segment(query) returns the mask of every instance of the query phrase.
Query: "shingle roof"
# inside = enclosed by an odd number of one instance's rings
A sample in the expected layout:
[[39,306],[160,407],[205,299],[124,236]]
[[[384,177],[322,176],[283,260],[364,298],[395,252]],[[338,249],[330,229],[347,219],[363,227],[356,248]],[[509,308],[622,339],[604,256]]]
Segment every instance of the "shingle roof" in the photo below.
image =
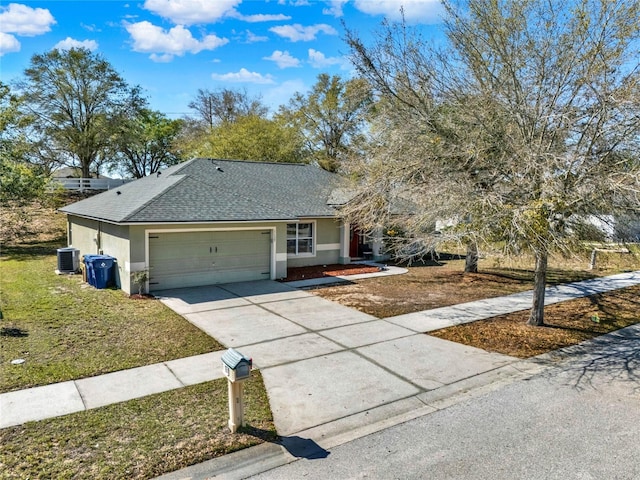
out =
[[308,217],[326,217],[335,216],[335,209],[328,203],[339,176],[310,165],[203,159],[199,158],[182,163],[165,170],[159,175],[148,176],[59,209],[65,213],[119,223],[142,223],[273,220],[285,220]]

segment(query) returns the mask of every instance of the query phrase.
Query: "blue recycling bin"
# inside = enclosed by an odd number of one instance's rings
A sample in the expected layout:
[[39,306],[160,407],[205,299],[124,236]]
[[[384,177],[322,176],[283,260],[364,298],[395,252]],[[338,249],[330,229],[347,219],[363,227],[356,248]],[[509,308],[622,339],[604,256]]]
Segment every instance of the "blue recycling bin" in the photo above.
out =
[[87,267],[87,279],[88,283],[98,289],[104,289],[113,284],[114,278],[114,264],[116,260],[115,258],[107,255],[84,255],[84,261]]
[[89,284],[95,287],[95,275],[93,267],[93,261],[95,257],[99,257],[99,255],[92,254],[87,254],[83,256],[83,263],[85,264],[86,274],[86,279]]
[[113,284],[113,267],[116,259],[108,256],[101,256],[93,260],[93,270],[95,278],[95,287],[98,289],[104,289]]

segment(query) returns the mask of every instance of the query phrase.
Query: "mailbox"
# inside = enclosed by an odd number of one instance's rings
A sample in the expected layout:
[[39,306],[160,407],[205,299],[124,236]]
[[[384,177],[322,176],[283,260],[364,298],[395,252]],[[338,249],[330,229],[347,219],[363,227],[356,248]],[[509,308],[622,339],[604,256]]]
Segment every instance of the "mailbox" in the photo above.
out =
[[232,382],[244,380],[250,377],[250,373],[252,366],[252,359],[244,356],[239,352],[231,348],[229,348],[222,356],[223,372],[226,377]]

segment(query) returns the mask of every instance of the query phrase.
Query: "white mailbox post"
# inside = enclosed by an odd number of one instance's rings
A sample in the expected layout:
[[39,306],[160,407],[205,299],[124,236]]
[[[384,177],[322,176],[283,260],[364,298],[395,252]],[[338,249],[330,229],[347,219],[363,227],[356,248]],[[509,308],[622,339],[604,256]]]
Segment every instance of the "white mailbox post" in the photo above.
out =
[[236,432],[239,426],[244,426],[243,381],[249,378],[252,366],[252,359],[244,356],[239,352],[231,348],[222,355],[223,374],[228,378],[229,406],[229,427],[232,433]]

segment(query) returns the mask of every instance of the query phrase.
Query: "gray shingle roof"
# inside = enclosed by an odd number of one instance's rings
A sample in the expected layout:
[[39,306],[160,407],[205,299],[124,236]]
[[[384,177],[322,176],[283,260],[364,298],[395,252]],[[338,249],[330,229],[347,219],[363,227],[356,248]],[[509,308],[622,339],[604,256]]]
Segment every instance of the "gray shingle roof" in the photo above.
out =
[[335,210],[328,202],[334,188],[338,183],[338,176],[311,165],[204,159],[200,158],[176,165],[162,172],[160,176],[152,175],[64,207],[60,210],[65,213],[119,223],[194,222],[221,221],[283,220],[307,217],[324,217],[335,216]]

